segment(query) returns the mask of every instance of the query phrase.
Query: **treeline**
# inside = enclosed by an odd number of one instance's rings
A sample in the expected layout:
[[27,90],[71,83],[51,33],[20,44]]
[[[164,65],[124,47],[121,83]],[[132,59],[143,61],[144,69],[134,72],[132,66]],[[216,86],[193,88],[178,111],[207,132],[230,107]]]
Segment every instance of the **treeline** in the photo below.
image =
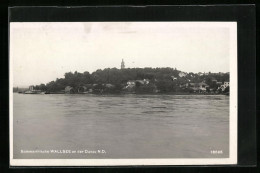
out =
[[76,71],[73,73],[71,72],[65,73],[64,78],[59,78],[46,84],[35,85],[35,89],[44,91],[55,92],[59,91],[64,90],[66,86],[70,86],[74,88],[78,88],[84,86],[90,85],[94,85],[100,88],[106,84],[111,84],[115,86],[114,88],[118,91],[122,90],[126,86],[128,81],[135,80],[133,81],[146,79],[149,80],[149,84],[145,87],[140,85],[135,86],[141,90],[151,90],[155,88],[163,92],[172,92],[179,91],[181,85],[188,83],[198,83],[203,81],[211,87],[216,88],[215,84],[212,80],[216,80],[220,82],[229,81],[229,73],[212,73],[201,75],[194,73],[186,73],[186,76],[182,77],[178,76],[181,71],[173,68],[131,68],[123,69],[111,68],[107,68],[103,70],[97,70],[91,74],[88,72],[80,73]]

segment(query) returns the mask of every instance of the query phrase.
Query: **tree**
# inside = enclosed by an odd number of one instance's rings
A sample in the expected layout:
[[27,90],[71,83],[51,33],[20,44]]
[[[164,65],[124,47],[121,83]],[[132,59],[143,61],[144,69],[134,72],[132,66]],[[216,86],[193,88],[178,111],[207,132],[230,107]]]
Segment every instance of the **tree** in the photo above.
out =
[[[37,86],[39,89],[49,91],[57,91],[64,90],[66,86],[70,86],[76,89],[81,86],[85,86],[91,84],[101,84],[95,89],[105,89],[101,87],[101,85],[110,83],[116,87],[114,89],[106,90],[109,92],[113,90],[121,91],[128,81],[132,80],[136,81],[139,80],[148,79],[150,83],[149,84],[153,85],[162,92],[168,92],[185,91],[179,86],[189,83],[199,83],[203,81],[209,85],[211,89],[217,89],[216,83],[212,82],[212,79],[215,79],[220,82],[229,81],[229,73],[222,74],[218,73],[211,73],[207,75],[201,75],[194,73],[189,73],[184,77],[179,77],[180,72],[176,69],[167,67],[168,68],[129,68],[121,69],[113,68],[99,69],[90,74],[90,73],[86,71],[82,73],[75,71],[74,73],[70,72],[64,74],[64,78],[60,78],[50,82],[45,85],[43,84]],[[141,82],[136,82],[136,86],[135,89],[140,90],[149,90],[155,87],[149,86],[144,86]],[[172,81],[172,76],[177,79],[173,80]]]
[[223,93],[228,93],[229,91],[229,86],[228,86],[224,89]]
[[139,88],[142,84],[138,81],[136,81],[135,84],[136,88]]

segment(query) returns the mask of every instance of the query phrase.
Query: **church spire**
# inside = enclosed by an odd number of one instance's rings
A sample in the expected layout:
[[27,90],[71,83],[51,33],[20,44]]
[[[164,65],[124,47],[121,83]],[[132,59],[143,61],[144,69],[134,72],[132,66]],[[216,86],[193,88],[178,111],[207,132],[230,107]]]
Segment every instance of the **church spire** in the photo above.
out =
[[121,69],[124,69],[125,68],[125,64],[123,58],[121,64]]

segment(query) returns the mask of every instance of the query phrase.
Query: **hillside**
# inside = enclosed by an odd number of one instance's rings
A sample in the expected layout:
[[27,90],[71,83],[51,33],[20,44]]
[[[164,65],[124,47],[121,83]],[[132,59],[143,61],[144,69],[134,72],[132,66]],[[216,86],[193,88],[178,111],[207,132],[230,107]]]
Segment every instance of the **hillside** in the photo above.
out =
[[65,73],[64,78],[58,78],[54,81],[44,84],[36,85],[35,88],[43,91],[54,92],[64,91],[67,86],[74,89],[74,92],[82,92],[86,91],[101,92],[123,92],[121,91],[130,92],[158,92],[162,93],[173,92],[194,92],[199,87],[204,87],[207,92],[214,92],[219,91],[219,87],[229,80],[229,73],[188,73],[184,72],[171,68],[129,68],[123,69],[111,68],[107,68],[103,70],[97,70],[91,74],[88,72],[80,73],[76,71],[73,73],[71,72]]

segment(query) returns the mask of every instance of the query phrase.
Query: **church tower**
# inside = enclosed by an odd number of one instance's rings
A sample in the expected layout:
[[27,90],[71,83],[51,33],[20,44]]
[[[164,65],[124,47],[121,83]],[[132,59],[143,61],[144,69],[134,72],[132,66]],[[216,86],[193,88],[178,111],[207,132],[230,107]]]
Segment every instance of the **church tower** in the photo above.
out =
[[121,69],[124,69],[125,68],[125,64],[123,58],[121,64]]

